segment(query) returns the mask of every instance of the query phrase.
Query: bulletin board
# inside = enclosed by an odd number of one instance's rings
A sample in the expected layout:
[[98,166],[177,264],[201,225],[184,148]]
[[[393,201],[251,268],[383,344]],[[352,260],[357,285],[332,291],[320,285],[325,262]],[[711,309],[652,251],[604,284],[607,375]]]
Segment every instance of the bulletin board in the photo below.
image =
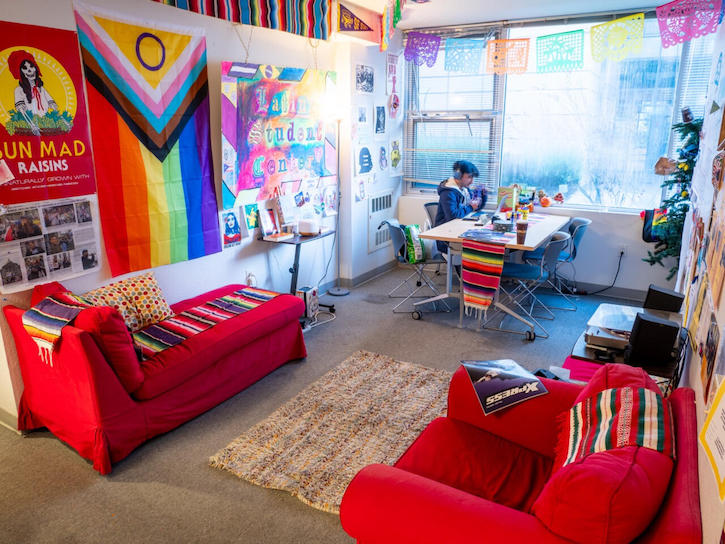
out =
[[336,100],[336,73],[330,71],[228,62],[222,62],[222,177],[223,206],[225,210],[273,198],[280,195],[294,195],[298,205],[311,204],[317,213],[324,216],[337,212],[337,138],[335,122],[330,122],[334,115],[333,106]]

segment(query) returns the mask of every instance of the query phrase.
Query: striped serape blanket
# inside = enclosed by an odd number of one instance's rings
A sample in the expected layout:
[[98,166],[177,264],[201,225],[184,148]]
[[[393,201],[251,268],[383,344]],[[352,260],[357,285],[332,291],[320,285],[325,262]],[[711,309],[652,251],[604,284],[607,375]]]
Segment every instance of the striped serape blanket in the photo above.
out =
[[675,459],[673,422],[669,404],[658,393],[648,389],[625,387],[605,390],[574,405],[569,412],[569,441],[564,466],[583,458],[589,454],[634,445],[644,447],[663,453]]
[[505,251],[505,244],[477,241],[463,238],[462,243],[462,274],[463,300],[466,311],[485,312],[492,303],[499,285],[502,271]]
[[132,334],[135,343],[141,350],[143,358],[147,359],[170,347],[174,346],[195,335],[208,329],[221,322],[257,307],[269,300],[276,297],[280,293],[249,287],[234,292],[189,309],[145,328]]
[[69,292],[65,292],[46,297],[33,307],[26,311],[22,317],[22,322],[25,329],[38,346],[40,358],[52,367],[52,352],[60,340],[62,328],[71,323],[82,310],[91,306],[85,299]]

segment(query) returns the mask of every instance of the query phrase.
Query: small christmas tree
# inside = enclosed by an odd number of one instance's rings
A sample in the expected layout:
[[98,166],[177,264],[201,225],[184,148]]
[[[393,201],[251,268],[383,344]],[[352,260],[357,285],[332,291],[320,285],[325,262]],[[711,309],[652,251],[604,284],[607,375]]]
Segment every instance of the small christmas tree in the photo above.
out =
[[642,259],[652,265],[658,264],[664,267],[663,260],[669,257],[675,258],[675,263],[670,269],[667,279],[671,279],[676,273],[678,269],[682,240],[683,229],[689,206],[691,194],[691,181],[699,150],[699,136],[703,121],[702,119],[693,120],[691,112],[688,107],[682,111],[683,122],[673,125],[672,129],[680,135],[682,142],[682,146],[678,151],[678,159],[674,170],[662,185],[670,196],[662,202],[662,208],[666,210],[665,220],[652,228],[659,240],[655,244],[654,251],[648,251],[648,258]]

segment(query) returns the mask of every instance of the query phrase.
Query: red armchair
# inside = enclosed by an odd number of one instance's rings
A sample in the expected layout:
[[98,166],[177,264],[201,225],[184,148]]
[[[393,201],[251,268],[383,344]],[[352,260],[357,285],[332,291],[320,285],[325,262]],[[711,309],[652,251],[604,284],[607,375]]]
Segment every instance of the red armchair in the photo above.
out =
[[[478,398],[462,366],[452,377],[448,401],[448,416],[433,421],[394,466],[376,464],[363,468],[350,483],[342,500],[340,516],[343,529],[361,544],[397,543],[428,543],[517,542],[558,543],[594,540],[589,536],[559,536],[535,515],[533,505],[553,474],[561,413],[569,411],[583,387],[563,382],[544,380],[549,393],[484,417]],[[676,440],[676,459],[666,493],[652,522],[645,520],[636,542],[645,543],[657,542],[700,543],[702,538],[699,500],[694,392],[681,387],[670,396]],[[618,542],[616,531],[605,528],[600,542]],[[592,499],[602,491],[595,486],[591,491]],[[579,506],[584,511],[590,507],[586,501]]]

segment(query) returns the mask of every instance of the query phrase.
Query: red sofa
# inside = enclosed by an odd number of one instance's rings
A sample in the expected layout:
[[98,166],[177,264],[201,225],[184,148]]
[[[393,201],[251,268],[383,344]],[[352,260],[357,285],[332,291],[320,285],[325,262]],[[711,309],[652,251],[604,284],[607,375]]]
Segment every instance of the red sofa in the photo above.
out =
[[[166,432],[208,410],[239,392],[286,362],[306,357],[306,350],[299,319],[304,312],[304,303],[297,297],[284,294],[242,314],[220,323],[140,363],[134,352],[130,336],[118,312],[107,306],[84,310],[71,325],[64,327],[59,345],[53,355],[53,365],[49,366],[40,359],[36,345],[23,327],[21,319],[24,309],[6,305],[3,310],[15,340],[24,386],[19,406],[18,429],[24,431],[45,427],[93,463],[93,467],[102,474],[110,473],[112,464],[126,457],[139,445],[154,436]],[[230,285],[172,305],[172,310],[177,313],[245,286]]]
[[[579,488],[569,494],[550,488],[557,454],[557,436],[566,421],[559,415],[570,410],[584,388],[560,381],[542,380],[550,393],[484,417],[480,403],[465,370],[461,367],[453,376],[449,392],[447,416],[433,421],[394,466],[375,464],[363,468],[350,483],[341,502],[340,516],[343,529],[361,544],[508,542],[513,543],[627,542],[652,543],[656,542],[701,543],[702,535],[699,501],[695,401],[692,389],[678,388],[669,398],[673,414],[676,449],[676,461],[658,452],[630,446],[616,450],[605,461],[626,455],[631,462],[622,472],[617,464],[600,464],[595,470],[612,470],[620,480],[611,493],[595,479],[590,481],[583,470],[598,453],[572,464],[576,473],[567,483]],[[654,472],[643,471],[634,464],[650,455],[657,458]],[[644,487],[623,500],[619,493],[633,482]],[[658,484],[661,494],[648,505],[648,497],[656,495]],[[664,481],[656,483],[660,471]],[[630,535],[621,531],[623,523]]]

